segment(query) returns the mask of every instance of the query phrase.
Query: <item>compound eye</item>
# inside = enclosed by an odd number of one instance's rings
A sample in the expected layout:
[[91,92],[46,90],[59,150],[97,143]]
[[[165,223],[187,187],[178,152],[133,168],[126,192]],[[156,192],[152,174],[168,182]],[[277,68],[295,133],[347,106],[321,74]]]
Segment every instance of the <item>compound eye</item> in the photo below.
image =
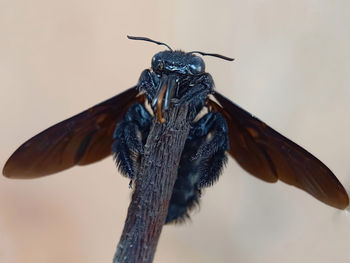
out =
[[195,56],[191,61],[189,64],[189,70],[191,74],[198,74],[203,73],[205,69],[205,65],[203,60],[199,57]]
[[157,54],[153,56],[152,60],[151,65],[153,69],[153,70],[157,71],[155,70],[162,70],[164,66],[164,62],[163,61],[159,55],[160,54]]

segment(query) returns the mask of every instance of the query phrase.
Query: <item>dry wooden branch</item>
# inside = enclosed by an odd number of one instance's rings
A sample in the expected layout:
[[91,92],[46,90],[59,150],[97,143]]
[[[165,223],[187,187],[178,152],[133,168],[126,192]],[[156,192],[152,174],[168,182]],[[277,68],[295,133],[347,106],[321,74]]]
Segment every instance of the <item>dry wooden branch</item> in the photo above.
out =
[[164,115],[166,122],[162,124],[154,119],[144,150],[144,155],[137,173],[137,178],[135,182],[135,188],[129,208],[123,232],[114,257],[114,263],[148,263],[152,262],[163,225],[167,215],[169,203],[174,185],[176,180],[178,167],[182,151],[190,129],[190,125],[186,120],[188,105],[180,107],[172,107]]

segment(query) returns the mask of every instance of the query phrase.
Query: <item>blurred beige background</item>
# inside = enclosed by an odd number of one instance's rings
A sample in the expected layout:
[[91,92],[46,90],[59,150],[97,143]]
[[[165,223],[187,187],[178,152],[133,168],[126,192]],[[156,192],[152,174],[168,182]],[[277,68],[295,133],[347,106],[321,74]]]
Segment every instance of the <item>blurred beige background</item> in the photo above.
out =
[[[147,36],[167,43],[174,48],[212,52],[235,57],[236,61],[232,63],[214,58],[206,57],[207,69],[214,77],[216,88],[234,101],[313,153],[330,167],[346,187],[350,189],[349,135],[350,125],[350,2],[325,0],[287,1],[270,0],[240,1],[120,1],[63,0],[58,1],[36,0],[0,0],[0,83],[1,95],[0,114],[1,132],[0,166],[23,141],[44,129],[122,91],[135,84],[142,70],[150,66],[151,56],[164,48],[152,44],[127,40],[126,35]],[[230,160],[219,182],[203,194],[201,208],[192,215],[192,221],[182,225],[172,225],[164,227],[154,262],[248,262],[350,262],[350,215],[322,204],[305,193],[281,183],[271,184],[264,183],[245,173],[234,161]],[[111,262],[123,227],[130,196],[128,180],[119,175],[111,158],[93,165],[71,169],[42,179],[23,181],[0,178],[0,262],[8,263],[31,262],[41,263],[52,262]]]

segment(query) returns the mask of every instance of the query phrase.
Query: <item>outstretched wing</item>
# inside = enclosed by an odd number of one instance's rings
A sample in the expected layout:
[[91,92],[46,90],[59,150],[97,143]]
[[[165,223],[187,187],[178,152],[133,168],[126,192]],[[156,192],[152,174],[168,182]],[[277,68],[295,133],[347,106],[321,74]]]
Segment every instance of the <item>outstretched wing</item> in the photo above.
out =
[[122,118],[130,105],[138,101],[144,101],[144,96],[138,96],[138,89],[133,87],[120,94],[113,97],[82,112],[47,129],[30,139],[19,147],[8,160],[3,169],[3,173],[6,177],[13,178],[32,178],[39,177],[55,173],[69,168],[75,165],[86,165],[100,160],[111,154],[112,138],[116,123]]
[[309,193],[319,200],[331,206],[341,209],[346,208],[349,204],[349,199],[345,189],[332,172],[319,160],[304,149],[271,128],[264,123],[229,100],[219,93],[217,91],[214,95],[221,106],[213,101],[208,101],[213,109],[223,114],[227,121],[229,129],[230,147],[229,153],[249,173],[267,182],[276,182],[278,179],[288,184],[293,185]]

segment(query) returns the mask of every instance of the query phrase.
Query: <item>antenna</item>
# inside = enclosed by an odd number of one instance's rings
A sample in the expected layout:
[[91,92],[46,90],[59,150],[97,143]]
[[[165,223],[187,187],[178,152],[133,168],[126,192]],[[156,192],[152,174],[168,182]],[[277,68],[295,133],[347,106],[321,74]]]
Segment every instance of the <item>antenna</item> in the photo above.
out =
[[162,42],[156,41],[146,37],[139,37],[131,36],[127,36],[128,39],[135,40],[139,40],[151,42],[159,45],[163,45],[167,47],[170,51],[173,51],[173,49],[169,46],[166,44]]
[[[151,42],[159,45],[163,45],[167,47],[169,50],[173,52],[173,49],[168,45],[162,42],[156,41],[146,37],[142,37],[130,36],[128,34],[127,38],[133,40],[138,40]],[[203,56],[211,56],[226,60],[231,61],[235,60],[234,59],[234,58],[227,57],[222,55],[213,53],[209,53],[198,51],[193,51],[188,53],[197,53]]]
[[235,59],[233,58],[227,57],[219,54],[211,53],[207,53],[199,51],[193,51],[188,53],[197,53],[203,56],[211,56],[220,58],[225,60],[232,61]]

